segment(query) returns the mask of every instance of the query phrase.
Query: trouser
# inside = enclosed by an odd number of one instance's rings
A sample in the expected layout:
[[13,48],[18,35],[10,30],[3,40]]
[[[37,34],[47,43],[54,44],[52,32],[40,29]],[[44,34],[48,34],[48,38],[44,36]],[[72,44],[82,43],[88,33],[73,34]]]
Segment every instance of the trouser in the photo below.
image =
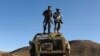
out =
[[54,23],[54,32],[56,32],[56,28],[57,30],[56,25],[57,24],[55,20]]
[[61,27],[60,23],[55,22],[54,32],[56,32],[56,29],[58,33]]
[[57,32],[58,32],[61,26],[59,22],[57,25]]
[[44,34],[45,32],[48,24],[48,33],[50,33],[50,31],[51,25],[49,21],[48,21],[46,22],[45,22],[43,27],[44,29]]

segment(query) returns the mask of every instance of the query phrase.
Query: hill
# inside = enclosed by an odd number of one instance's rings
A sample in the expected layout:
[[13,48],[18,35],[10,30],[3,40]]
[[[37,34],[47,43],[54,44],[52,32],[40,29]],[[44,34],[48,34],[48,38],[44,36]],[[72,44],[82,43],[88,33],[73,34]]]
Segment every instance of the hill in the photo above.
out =
[[74,41],[70,41],[71,47],[71,55],[74,56],[100,56],[100,44],[87,40],[72,40]]
[[[100,56],[100,44],[98,43],[92,42],[94,41],[84,40],[72,40],[74,41],[69,41],[69,42],[71,46],[71,56]],[[3,56],[7,56],[11,55],[12,56],[30,56],[29,53],[29,47],[27,46],[25,47],[23,47],[8,53],[5,55],[1,55]]]

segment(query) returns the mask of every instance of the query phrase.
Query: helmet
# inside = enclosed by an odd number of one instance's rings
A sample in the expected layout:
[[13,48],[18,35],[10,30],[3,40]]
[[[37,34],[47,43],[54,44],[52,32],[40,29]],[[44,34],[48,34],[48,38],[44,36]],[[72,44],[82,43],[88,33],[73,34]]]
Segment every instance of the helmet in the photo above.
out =
[[56,8],[57,11],[61,9]]
[[52,7],[50,6],[49,4],[48,8]]

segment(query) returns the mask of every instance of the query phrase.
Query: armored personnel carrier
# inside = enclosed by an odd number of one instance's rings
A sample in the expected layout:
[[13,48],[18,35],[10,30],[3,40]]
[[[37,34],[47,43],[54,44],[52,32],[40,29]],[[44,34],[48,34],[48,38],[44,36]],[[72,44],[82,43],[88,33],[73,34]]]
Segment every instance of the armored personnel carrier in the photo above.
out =
[[66,52],[67,53],[66,45],[67,47],[66,42],[63,36],[61,35],[63,34],[57,33],[51,33],[47,34],[39,33],[38,34],[37,33],[32,41],[29,41],[30,47],[30,56],[67,56]]

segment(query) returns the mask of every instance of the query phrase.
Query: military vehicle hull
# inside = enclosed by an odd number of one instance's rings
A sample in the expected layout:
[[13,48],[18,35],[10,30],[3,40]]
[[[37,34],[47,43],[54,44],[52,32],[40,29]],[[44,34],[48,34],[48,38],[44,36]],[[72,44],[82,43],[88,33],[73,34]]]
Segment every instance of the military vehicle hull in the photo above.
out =
[[29,56],[67,56],[66,53],[66,45],[64,37],[63,38],[62,34],[55,33],[45,34],[40,33],[36,34],[33,40],[29,42],[30,44],[30,53],[31,55]]

